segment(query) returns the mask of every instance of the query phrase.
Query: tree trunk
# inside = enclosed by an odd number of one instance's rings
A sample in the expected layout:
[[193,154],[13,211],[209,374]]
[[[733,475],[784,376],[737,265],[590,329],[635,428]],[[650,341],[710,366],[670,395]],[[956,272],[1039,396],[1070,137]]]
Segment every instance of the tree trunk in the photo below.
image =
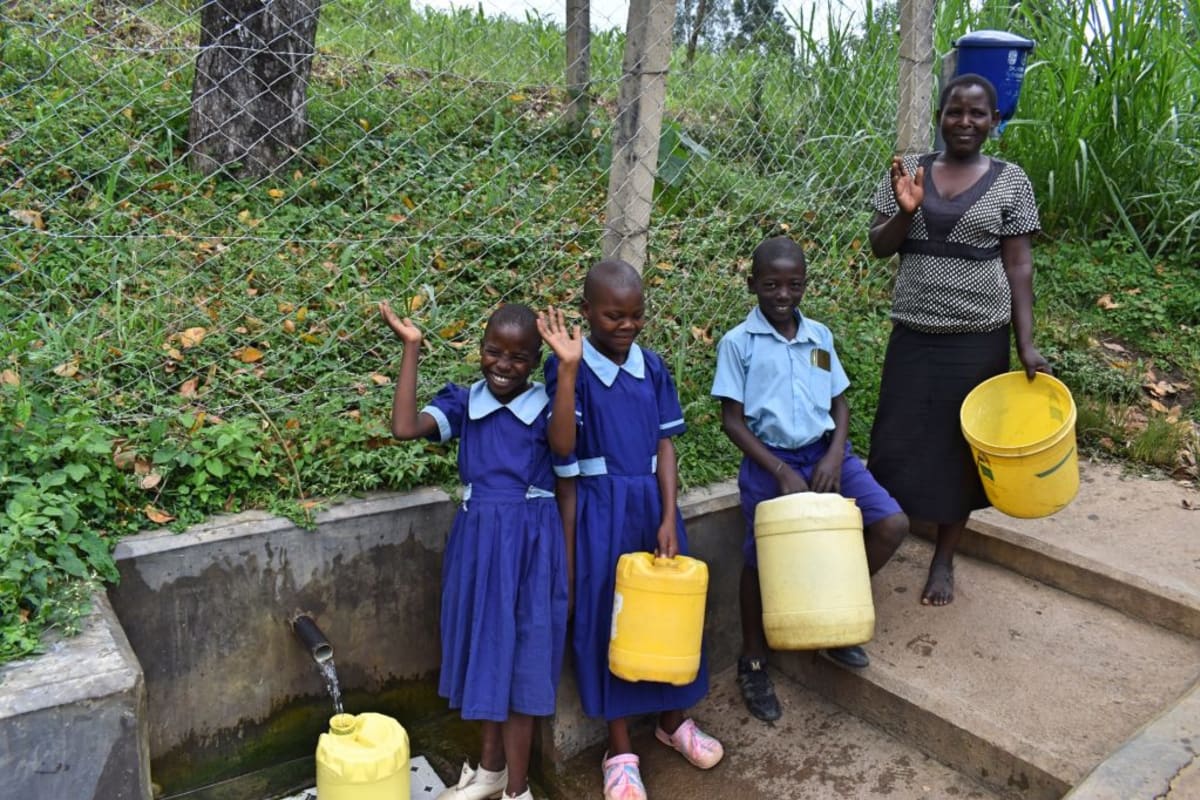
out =
[[689,36],[686,48],[685,66],[689,67],[693,64],[699,36],[707,15],[709,6],[708,0],[699,0],[695,16]]
[[645,262],[666,90],[666,84],[672,46],[672,35],[676,6],[675,0],[631,0],[614,135],[605,228],[601,247],[604,258],[618,258],[632,264],[640,273]]
[[201,12],[200,52],[197,58],[189,123],[190,167],[204,174],[227,168],[239,177],[265,176],[285,167],[307,140],[306,89],[311,70],[320,0],[205,0]]
[[566,0],[566,85],[568,97],[568,104],[564,114],[564,120],[572,132],[579,132],[589,113],[590,97],[590,0]]

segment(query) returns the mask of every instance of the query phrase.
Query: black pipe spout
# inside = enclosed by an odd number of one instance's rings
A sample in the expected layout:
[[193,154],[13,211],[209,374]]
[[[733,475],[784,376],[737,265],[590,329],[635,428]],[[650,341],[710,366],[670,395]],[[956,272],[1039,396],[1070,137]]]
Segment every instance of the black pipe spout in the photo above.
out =
[[305,614],[299,614],[290,621],[294,632],[308,650],[312,658],[318,665],[331,660],[333,656],[333,650],[332,646],[311,617]]

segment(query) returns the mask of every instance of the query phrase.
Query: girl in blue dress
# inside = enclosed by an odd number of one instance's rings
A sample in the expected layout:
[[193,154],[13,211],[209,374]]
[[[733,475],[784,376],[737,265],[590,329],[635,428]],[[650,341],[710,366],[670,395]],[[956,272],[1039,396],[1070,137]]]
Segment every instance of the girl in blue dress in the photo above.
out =
[[384,320],[405,345],[393,400],[392,431],[398,439],[428,438],[442,442],[459,437],[458,467],[465,489],[446,547],[442,578],[441,628],[442,660],[438,692],[468,720],[482,720],[482,751],[477,771],[464,764],[460,782],[439,795],[439,800],[479,800],[504,796],[533,800],[527,783],[535,717],[552,715],[563,656],[568,602],[568,544],[554,492],[556,481],[576,474],[573,380],[552,402],[544,387],[528,379],[540,360],[539,332],[563,364],[563,372],[573,374],[581,360],[582,337],[577,326],[570,336],[559,312],[537,317],[526,305],[501,306],[488,321],[479,353],[483,379],[468,387],[449,384],[418,413],[416,391],[421,331],[407,318],[400,320],[385,302],[379,306]]
[[[641,276],[626,262],[613,260],[596,263],[585,278],[582,312],[591,330],[583,345],[583,363],[575,380],[578,464],[573,645],[580,696],[585,713],[608,720],[609,746],[603,765],[605,800],[646,800],[637,755],[633,753],[627,723],[629,716],[651,713],[658,714],[657,738],[702,769],[714,766],[724,754],[719,742],[701,731],[683,711],[703,698],[708,688],[707,666],[703,658],[697,679],[684,687],[655,682],[627,682],[610,673],[608,663],[616,564],[621,554],[645,550],[670,558],[688,551],[684,524],[676,504],[677,486],[676,454],[670,437],[687,429],[673,381],[660,356],[634,343],[645,322]],[[551,356],[544,367],[549,392],[570,382],[566,363]]]

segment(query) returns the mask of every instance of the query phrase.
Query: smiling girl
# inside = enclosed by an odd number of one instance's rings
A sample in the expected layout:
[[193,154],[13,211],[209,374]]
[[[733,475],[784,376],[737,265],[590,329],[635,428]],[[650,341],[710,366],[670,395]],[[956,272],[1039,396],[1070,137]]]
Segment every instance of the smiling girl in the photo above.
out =
[[[441,619],[442,662],[438,690],[465,719],[482,721],[482,751],[477,771],[465,763],[459,783],[439,795],[439,800],[479,800],[504,796],[532,800],[527,778],[535,717],[552,715],[565,644],[568,597],[567,543],[554,491],[557,478],[572,477],[577,471],[572,454],[575,445],[573,380],[552,400],[542,385],[529,379],[540,360],[540,334],[572,376],[581,358],[582,340],[578,326],[570,335],[561,314],[553,311],[539,319],[526,305],[505,304],[489,318],[480,348],[482,379],[469,387],[449,384],[418,413],[416,391],[421,332],[409,319],[399,319],[386,302],[379,306],[385,322],[405,345],[393,400],[392,433],[399,439],[429,438],[441,442],[459,437],[458,467],[465,490],[448,540],[443,561]],[[556,426],[551,420],[552,409],[563,423]]]
[[602,765],[605,800],[646,800],[638,756],[633,753],[627,718],[639,714],[657,714],[657,740],[678,751],[692,764],[705,770],[719,762],[724,752],[720,743],[700,730],[684,711],[707,694],[707,669],[703,658],[697,679],[685,686],[623,680],[610,673],[608,661],[617,560],[623,553],[651,551],[668,558],[688,552],[686,536],[677,504],[677,463],[672,438],[686,430],[679,399],[667,366],[657,354],[635,343],[646,321],[642,281],[631,265],[617,259],[595,263],[586,276],[581,310],[590,328],[577,378],[569,372],[570,365],[553,356],[546,361],[545,376],[550,391],[562,392],[568,383],[575,383],[579,476],[577,482],[577,542],[573,647],[579,692],[585,713],[608,721],[608,752]]

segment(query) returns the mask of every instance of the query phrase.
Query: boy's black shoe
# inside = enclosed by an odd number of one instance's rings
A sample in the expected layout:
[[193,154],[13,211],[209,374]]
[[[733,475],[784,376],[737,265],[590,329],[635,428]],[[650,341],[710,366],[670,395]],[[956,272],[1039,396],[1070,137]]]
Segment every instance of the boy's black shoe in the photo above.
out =
[[738,659],[737,682],[748,710],[757,719],[768,722],[778,720],[781,716],[782,712],[771,681],[766,670],[766,659],[742,657]]
[[860,646],[855,645],[846,647],[830,648],[825,651],[828,656],[835,661],[845,666],[856,669],[863,668],[869,665],[869,658],[864,649]]

